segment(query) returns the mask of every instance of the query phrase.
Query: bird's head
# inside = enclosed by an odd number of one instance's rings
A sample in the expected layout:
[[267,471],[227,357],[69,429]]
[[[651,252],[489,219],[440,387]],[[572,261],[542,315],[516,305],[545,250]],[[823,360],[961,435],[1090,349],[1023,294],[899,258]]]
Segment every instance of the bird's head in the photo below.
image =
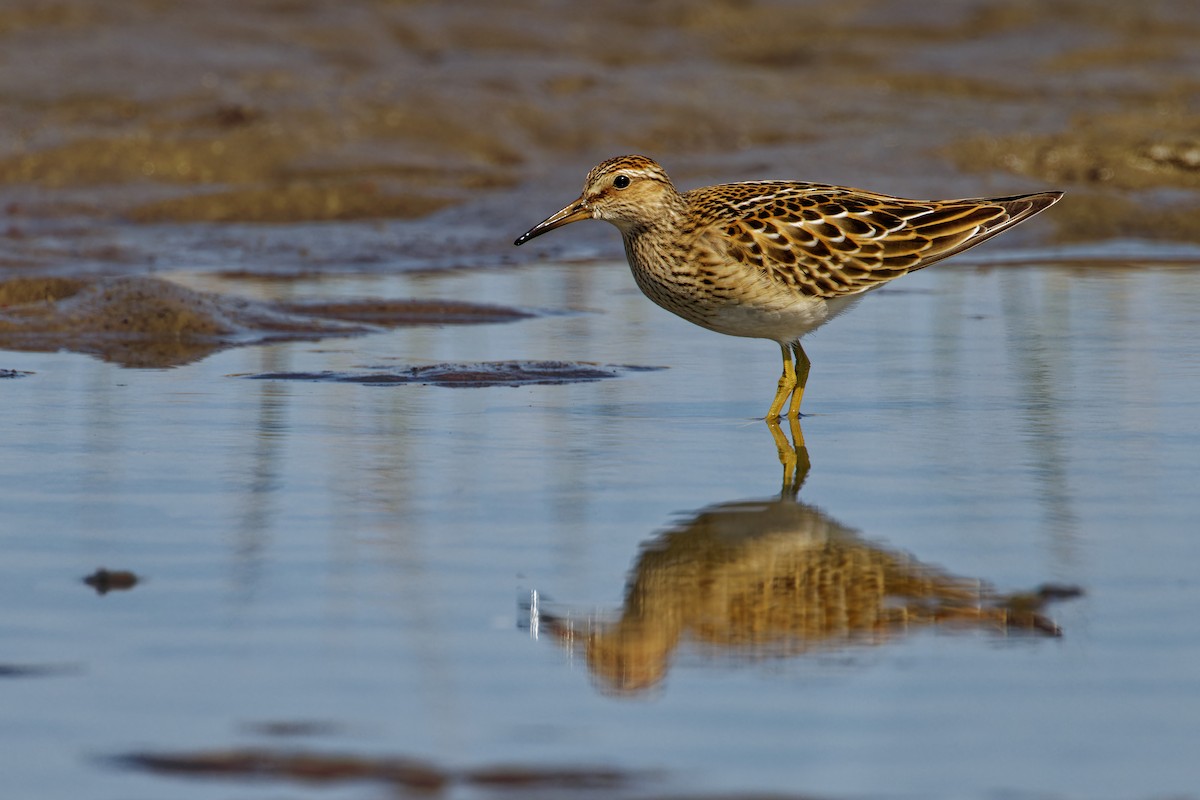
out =
[[610,222],[625,232],[648,226],[667,212],[678,194],[663,168],[650,158],[638,155],[628,155],[610,159],[594,167],[586,178],[583,191],[578,199],[529,230],[514,242],[519,245],[561,226],[585,219],[598,219]]

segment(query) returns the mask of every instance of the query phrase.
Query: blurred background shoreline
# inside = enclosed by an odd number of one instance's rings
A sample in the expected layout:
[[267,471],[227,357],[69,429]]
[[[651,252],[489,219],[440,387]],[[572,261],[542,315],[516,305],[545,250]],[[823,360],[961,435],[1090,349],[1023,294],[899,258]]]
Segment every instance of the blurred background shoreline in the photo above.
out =
[[[410,269],[497,265],[552,254],[582,257],[620,253],[616,236],[592,225],[528,254],[510,247],[511,238],[576,194],[590,165],[621,152],[645,152],[662,161],[682,188],[729,180],[784,178],[845,184],[913,197],[974,196],[1053,188],[1069,193],[1054,213],[1010,235],[1008,245],[1126,239],[1200,242],[1200,8],[1187,3],[1035,2],[617,2],[586,6],[559,2],[403,2],[88,2],[0,4],[0,195],[4,242],[0,265],[24,273],[79,271],[121,273],[193,265],[261,248],[270,260],[362,271],[395,255]],[[326,224],[277,236],[277,224],[355,222],[341,237]],[[255,223],[248,228],[192,226],[195,222]]]

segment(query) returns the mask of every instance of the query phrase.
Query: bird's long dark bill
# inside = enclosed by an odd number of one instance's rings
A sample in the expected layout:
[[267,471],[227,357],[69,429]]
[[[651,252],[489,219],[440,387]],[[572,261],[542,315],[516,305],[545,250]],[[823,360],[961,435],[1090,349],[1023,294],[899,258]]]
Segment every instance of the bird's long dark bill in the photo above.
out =
[[581,198],[554,214],[535,226],[515,240],[514,244],[518,246],[530,240],[559,227],[578,221],[591,218],[591,213]]

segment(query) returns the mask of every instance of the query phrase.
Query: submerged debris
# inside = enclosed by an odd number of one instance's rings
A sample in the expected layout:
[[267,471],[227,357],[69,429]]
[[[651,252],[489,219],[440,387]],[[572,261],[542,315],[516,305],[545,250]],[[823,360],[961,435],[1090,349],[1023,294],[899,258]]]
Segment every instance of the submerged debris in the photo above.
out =
[[455,324],[462,325],[506,322],[533,317],[530,312],[503,306],[446,300],[351,300],[332,302],[325,301],[278,303],[278,307],[290,313],[359,322],[388,328],[427,325],[440,325]]
[[127,591],[135,587],[141,581],[133,572],[124,570],[111,570],[100,568],[83,579],[84,583],[96,590],[97,594],[103,595],[111,591]]
[[268,373],[240,376],[260,380],[282,380],[357,383],[365,385],[416,384],[461,387],[552,385],[594,381],[617,377],[625,372],[654,370],[660,368],[625,365],[602,365],[589,363],[548,361],[504,361],[460,364],[440,364],[409,367],[400,370],[356,373],[336,372],[308,372]]
[[337,732],[340,727],[337,723],[331,721],[317,720],[278,720],[246,723],[242,727],[247,731],[265,736],[285,738],[329,735]]
[[77,671],[77,667],[62,665],[0,663],[0,679],[9,678],[20,678],[43,677],[73,672]]

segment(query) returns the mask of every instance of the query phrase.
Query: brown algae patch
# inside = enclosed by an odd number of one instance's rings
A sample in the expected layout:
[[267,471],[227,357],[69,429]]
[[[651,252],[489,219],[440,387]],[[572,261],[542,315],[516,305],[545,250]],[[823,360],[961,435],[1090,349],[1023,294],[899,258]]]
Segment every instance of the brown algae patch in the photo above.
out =
[[110,760],[120,766],[148,773],[203,778],[220,777],[255,781],[272,780],[319,784],[373,782],[409,793],[437,794],[452,786],[470,786],[490,790],[562,791],[595,790],[612,790],[648,781],[648,773],[602,767],[505,764],[464,769],[441,766],[427,760],[408,757],[376,757],[250,748],[169,753],[137,752],[116,756]]
[[661,368],[626,365],[603,365],[574,362],[544,361],[504,361],[466,364],[440,364],[410,367],[402,370],[357,373],[321,372],[269,373],[238,376],[259,380],[282,380],[349,383],[377,386],[397,384],[414,384],[469,388],[496,386],[558,385],[582,382],[588,382],[617,377],[626,372],[655,370]]
[[256,781],[267,779],[299,781],[309,783],[327,783],[371,780],[415,790],[428,792],[440,790],[451,779],[448,773],[426,761],[407,758],[370,758],[316,753],[286,752],[247,748],[243,749],[170,753],[139,752],[116,757],[112,760],[120,765],[150,773],[195,777],[219,777],[252,779]]
[[230,346],[288,339],[313,339],[361,334],[402,325],[453,324],[510,321],[529,316],[526,312],[496,306],[436,301],[372,300],[325,303],[271,303],[194,290],[159,278],[131,276],[115,278],[19,278],[0,282],[0,347],[17,350],[48,351],[64,349],[91,354],[130,367],[166,367],[188,363]]

